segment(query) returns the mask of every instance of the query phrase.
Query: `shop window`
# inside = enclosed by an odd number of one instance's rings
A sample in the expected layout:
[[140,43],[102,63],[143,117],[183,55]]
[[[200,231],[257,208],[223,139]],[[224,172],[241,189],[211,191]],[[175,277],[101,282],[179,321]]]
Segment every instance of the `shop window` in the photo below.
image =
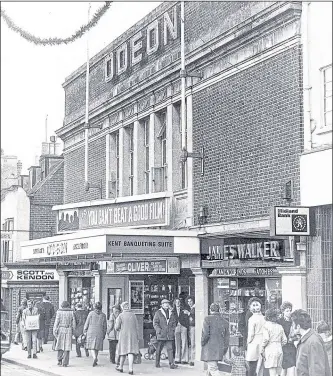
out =
[[93,309],[94,301],[94,295],[95,279],[88,277],[79,278],[73,277],[68,277],[68,286],[69,290],[68,294],[69,298],[69,302],[73,310],[77,303],[81,303],[85,309],[89,310]]

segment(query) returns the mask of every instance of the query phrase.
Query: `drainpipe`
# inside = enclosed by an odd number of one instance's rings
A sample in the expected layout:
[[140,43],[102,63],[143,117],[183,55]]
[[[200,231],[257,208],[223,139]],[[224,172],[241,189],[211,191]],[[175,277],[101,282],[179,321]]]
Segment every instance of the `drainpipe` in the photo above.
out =
[[[88,148],[89,126],[89,31],[87,31],[87,51],[86,72],[86,97],[85,118],[85,161],[84,165],[85,181],[85,187],[89,187],[88,170]],[[88,21],[89,23],[90,15],[90,11],[91,5],[89,2],[88,11]]]
[[181,138],[182,149],[186,148],[186,92],[186,85],[185,64],[185,42],[184,38],[185,34],[184,20],[185,16],[185,6],[184,1],[181,1],[181,120],[182,140]]
[[311,2],[303,2],[302,23],[302,34],[303,56],[303,84],[304,106],[304,150],[312,150],[312,138],[311,121],[312,123],[311,114],[311,88],[312,90],[310,79],[310,39],[309,35],[310,25],[310,8]]

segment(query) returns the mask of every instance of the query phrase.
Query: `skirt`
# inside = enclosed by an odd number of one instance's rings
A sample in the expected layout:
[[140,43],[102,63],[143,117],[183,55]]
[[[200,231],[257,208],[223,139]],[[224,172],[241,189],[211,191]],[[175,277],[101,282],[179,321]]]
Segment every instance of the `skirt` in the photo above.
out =
[[296,353],[297,351],[295,346],[291,343],[288,343],[282,347],[283,353],[282,369],[286,369],[297,366],[296,365]]

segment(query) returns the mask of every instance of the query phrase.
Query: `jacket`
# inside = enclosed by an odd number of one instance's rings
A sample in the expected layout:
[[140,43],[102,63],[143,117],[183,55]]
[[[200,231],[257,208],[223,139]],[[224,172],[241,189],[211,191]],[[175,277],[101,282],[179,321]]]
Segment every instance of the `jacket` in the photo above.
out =
[[189,326],[189,317],[186,313],[185,315],[183,308],[182,310],[181,308],[178,316],[177,308],[175,306],[173,310],[175,316],[177,320],[177,325],[178,323],[184,327],[188,328]]
[[312,328],[300,340],[297,347],[296,364],[296,376],[331,376],[327,352],[326,352],[323,340]]
[[18,312],[16,318],[16,323],[17,325],[20,324],[21,320],[22,322],[22,316],[23,312],[26,307],[21,306],[20,308],[19,306]]
[[189,311],[189,325],[190,327],[194,327],[195,325],[195,305],[193,305],[193,306]]
[[53,317],[55,313],[55,310],[53,304],[48,301],[43,301],[41,304],[41,305],[45,311],[45,320],[47,324],[50,324],[50,322]]
[[218,313],[212,314],[204,318],[201,340],[202,351],[201,349],[201,360],[206,362],[211,361],[221,361],[226,353],[228,349],[229,345],[229,325],[227,321]]
[[153,326],[156,332],[156,336],[157,340],[174,340],[175,336],[175,329],[177,325],[177,318],[173,311],[169,311],[169,318],[167,321],[166,314],[162,308],[159,308],[161,309],[157,310],[154,316],[153,321]]
[[107,328],[108,340],[118,340],[119,336],[119,334],[117,330],[115,329],[115,325],[116,319],[115,315],[112,313],[107,323]]
[[75,321],[74,314],[72,310],[68,308],[63,308],[58,310],[56,316],[53,328],[53,333],[57,340],[56,342],[55,349],[56,350],[70,351],[72,346],[72,336],[75,329]]
[[328,357],[329,365],[331,374],[332,376],[332,336],[330,336],[330,338],[325,341],[324,340],[324,344]]
[[26,326],[25,321],[27,316],[35,316],[39,315],[39,311],[37,307],[33,307],[31,312],[29,308],[24,309],[22,315],[22,319],[23,327],[25,330]]
[[74,315],[76,327],[73,334],[77,338],[81,335],[83,334],[83,330],[86,320],[88,316],[88,311],[84,310],[85,309],[81,309],[74,312]]

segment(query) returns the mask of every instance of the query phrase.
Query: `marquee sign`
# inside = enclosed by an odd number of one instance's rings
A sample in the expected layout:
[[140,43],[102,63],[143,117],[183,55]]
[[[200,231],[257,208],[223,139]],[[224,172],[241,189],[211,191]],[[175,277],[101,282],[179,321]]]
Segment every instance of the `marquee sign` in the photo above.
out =
[[310,236],[312,232],[314,223],[313,212],[307,207],[289,207],[277,206],[272,210],[271,217],[271,236]]

